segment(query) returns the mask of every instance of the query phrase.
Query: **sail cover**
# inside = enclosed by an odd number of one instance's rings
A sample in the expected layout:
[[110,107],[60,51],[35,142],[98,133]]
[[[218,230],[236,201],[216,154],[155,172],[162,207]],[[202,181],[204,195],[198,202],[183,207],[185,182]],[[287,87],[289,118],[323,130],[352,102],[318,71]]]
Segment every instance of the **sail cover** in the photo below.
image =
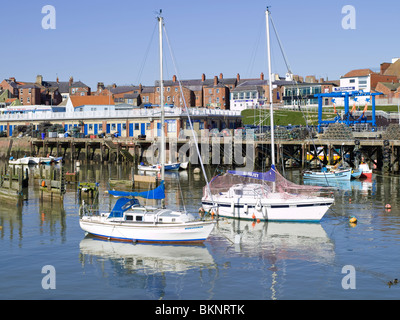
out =
[[111,195],[119,197],[140,197],[150,199],[164,199],[165,197],[165,191],[164,180],[162,180],[159,186],[155,189],[141,192],[132,192],[122,191],[110,190],[108,191]]
[[254,172],[236,171],[228,170],[227,172],[234,175],[238,175],[240,176],[252,178],[267,181],[274,182],[275,180],[275,170],[271,169],[269,171],[265,172]]
[[269,186],[272,191],[272,187],[278,192],[289,198],[301,194],[307,196],[311,196],[319,194],[321,192],[331,191],[331,189],[319,186],[305,185],[299,185],[292,182],[283,177],[275,168],[271,168],[268,172],[263,172],[227,171],[225,174],[214,176],[210,182],[208,188],[206,185],[203,189],[203,197],[206,199],[211,199],[210,195],[220,195],[223,193],[228,191],[232,186],[237,185],[256,184]]

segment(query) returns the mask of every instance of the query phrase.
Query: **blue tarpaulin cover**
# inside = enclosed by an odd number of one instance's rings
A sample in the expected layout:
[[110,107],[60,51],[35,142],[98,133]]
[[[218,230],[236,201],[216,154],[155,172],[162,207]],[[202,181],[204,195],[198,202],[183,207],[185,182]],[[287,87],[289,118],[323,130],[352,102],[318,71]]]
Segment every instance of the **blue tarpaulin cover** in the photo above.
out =
[[139,203],[137,199],[127,198],[119,198],[113,208],[109,216],[110,217],[121,217],[123,216],[123,212],[130,208],[133,204],[137,204]]
[[165,189],[164,182],[163,179],[160,183],[160,185],[156,188],[152,190],[140,192],[130,192],[124,191],[108,190],[109,194],[114,195],[112,196],[127,197],[141,197],[149,199],[164,199],[165,197]]

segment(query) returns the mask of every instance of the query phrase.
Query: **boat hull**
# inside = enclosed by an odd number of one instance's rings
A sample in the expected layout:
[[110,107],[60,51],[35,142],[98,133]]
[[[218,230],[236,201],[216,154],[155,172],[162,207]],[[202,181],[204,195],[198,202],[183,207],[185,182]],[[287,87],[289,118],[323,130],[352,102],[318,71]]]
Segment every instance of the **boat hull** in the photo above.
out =
[[[312,198],[300,201],[288,200],[274,202],[266,200],[260,201],[252,201],[240,199],[228,200],[213,199],[214,203],[217,207],[217,214],[223,217],[249,220],[272,221],[312,222],[319,222],[333,203],[335,201],[330,198]],[[203,199],[202,202],[203,208],[207,211],[212,209],[212,202]]]
[[29,157],[22,157],[24,158],[13,159],[9,160],[9,164],[17,164],[22,165],[35,164],[33,158]]
[[352,180],[353,179],[357,179],[360,178],[362,174],[362,170],[360,169],[354,169],[351,175]]
[[328,179],[341,180],[350,180],[351,178],[351,171],[349,168],[348,170],[344,170],[332,172],[317,172],[307,171],[303,173],[303,179],[324,180]]
[[207,221],[192,222],[180,224],[164,224],[142,223],[134,223],[108,222],[103,220],[99,217],[80,218],[80,227],[85,231],[97,237],[113,240],[124,241],[163,243],[201,243],[205,241],[214,228],[215,222]]
[[[142,171],[159,172],[161,171],[161,166],[159,165],[153,165],[149,166],[143,165],[138,165],[138,170]],[[179,170],[180,166],[180,163],[173,163],[171,164],[165,164],[164,166],[164,170],[167,171],[172,171]]]

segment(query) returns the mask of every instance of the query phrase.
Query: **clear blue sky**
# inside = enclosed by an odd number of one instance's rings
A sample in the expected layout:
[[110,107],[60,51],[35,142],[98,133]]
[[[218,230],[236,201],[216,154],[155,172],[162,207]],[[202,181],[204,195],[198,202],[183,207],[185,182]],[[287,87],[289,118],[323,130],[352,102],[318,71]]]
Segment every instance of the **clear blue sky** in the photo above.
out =
[[[178,73],[182,79],[199,79],[204,72],[208,79],[223,72],[224,78],[235,77],[238,72],[242,78],[258,77],[262,71],[267,74],[265,35],[265,7],[270,4],[273,19],[290,65],[294,73],[304,76],[313,75],[334,80],[352,69],[363,68],[378,68],[381,62],[390,62],[392,58],[400,56],[400,44],[398,40],[400,3],[392,0],[371,1],[367,0],[304,1],[254,0],[204,0],[200,1],[180,0],[154,0],[140,1],[119,0],[109,1],[21,0],[2,3],[2,17],[0,21],[2,33],[0,80],[14,75],[20,81],[34,81],[37,74],[42,74],[45,80],[55,80],[57,76],[65,82],[71,76],[86,83],[95,91],[97,82],[124,84],[136,84],[153,85],[158,76],[158,51],[157,32],[152,36],[156,23],[156,11],[162,8],[167,30],[178,69]],[[356,30],[346,30],[342,28],[342,6],[350,4],[356,8]],[[43,5],[53,5],[56,10],[56,30],[46,30],[42,28],[42,20],[45,15],[41,12]],[[273,71],[283,75],[286,71],[277,42],[273,39]],[[165,79],[171,79],[176,72],[170,58],[166,58]]]

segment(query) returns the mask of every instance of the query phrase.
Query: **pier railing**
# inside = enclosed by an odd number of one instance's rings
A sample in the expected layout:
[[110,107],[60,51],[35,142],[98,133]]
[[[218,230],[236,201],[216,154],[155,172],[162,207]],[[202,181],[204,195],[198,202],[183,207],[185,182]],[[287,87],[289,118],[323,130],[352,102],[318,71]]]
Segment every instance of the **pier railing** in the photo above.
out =
[[[117,119],[120,118],[124,119],[129,118],[137,118],[160,117],[160,108],[145,109],[141,108],[140,109],[124,110],[103,110],[91,111],[59,112],[30,112],[24,113],[2,114],[0,120],[6,121],[18,121],[41,120],[69,120],[77,119],[81,120],[90,119],[108,119],[113,118]],[[190,108],[188,113],[192,116],[240,116],[240,111],[215,109],[199,108]],[[184,109],[178,108],[165,108],[165,117],[187,117],[187,113]]]

